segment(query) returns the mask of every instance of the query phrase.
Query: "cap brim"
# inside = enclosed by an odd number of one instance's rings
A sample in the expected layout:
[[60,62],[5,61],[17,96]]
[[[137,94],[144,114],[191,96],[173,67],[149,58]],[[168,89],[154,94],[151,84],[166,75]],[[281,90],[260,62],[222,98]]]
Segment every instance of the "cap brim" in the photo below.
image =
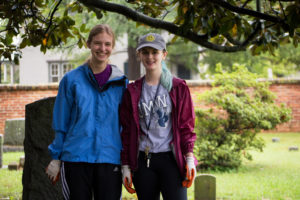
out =
[[137,51],[145,47],[151,47],[158,50],[164,50],[164,48],[158,45],[150,43],[146,43],[148,44],[143,44],[138,47],[137,47],[136,51]]

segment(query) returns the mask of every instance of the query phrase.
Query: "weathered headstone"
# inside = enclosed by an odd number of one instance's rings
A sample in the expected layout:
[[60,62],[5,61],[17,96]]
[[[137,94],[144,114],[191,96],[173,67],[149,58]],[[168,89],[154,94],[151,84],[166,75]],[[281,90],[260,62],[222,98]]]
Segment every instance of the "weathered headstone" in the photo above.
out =
[[212,175],[206,174],[200,174],[202,175],[198,175],[195,179],[194,186],[195,187],[194,190],[195,200],[216,200],[216,177]]
[[12,162],[8,164],[8,169],[11,170],[18,170],[18,163],[16,162]]
[[298,151],[300,149],[296,146],[290,146],[289,149],[289,151]]
[[52,119],[52,112],[55,99],[56,98],[52,97],[37,101],[33,103],[26,105],[25,122],[25,138],[24,142],[25,160],[22,182],[23,184],[23,200],[62,200],[63,198],[61,190],[61,183],[62,182],[58,181],[55,186],[52,185],[45,172],[45,169],[51,160],[51,158],[48,152],[48,145],[53,141],[54,137],[54,132],[51,127]]
[[281,140],[277,137],[273,137],[275,138],[272,138],[272,142],[275,142],[273,143],[278,142]]
[[20,168],[24,168],[25,160],[25,156],[21,156],[19,160],[19,166]]
[[17,118],[15,119],[7,119],[5,122],[5,132],[4,145],[14,145],[18,146],[19,145],[23,146],[24,139],[25,135],[25,119],[23,118]]
[[3,164],[3,136],[4,135],[0,134],[0,168],[2,168]]

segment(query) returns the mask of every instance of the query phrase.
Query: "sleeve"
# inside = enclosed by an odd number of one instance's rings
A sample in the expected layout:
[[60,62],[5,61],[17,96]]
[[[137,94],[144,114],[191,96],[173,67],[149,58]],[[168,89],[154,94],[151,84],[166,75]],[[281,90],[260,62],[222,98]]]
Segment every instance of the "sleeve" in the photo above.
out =
[[53,141],[48,147],[50,154],[53,159],[60,159],[61,154],[63,147],[64,142],[66,133],[68,129],[70,121],[72,107],[73,101],[73,96],[71,90],[71,89],[68,85],[67,77],[65,76],[61,81],[59,85],[59,89],[56,98],[54,106],[53,113],[52,127],[55,132],[55,137]]
[[189,152],[193,152],[194,144],[194,143],[196,139],[196,135],[194,131],[195,121],[195,116],[193,103],[190,92],[188,86],[184,84],[181,89],[181,94],[179,98],[178,111],[178,117],[179,121],[178,126],[180,135],[181,147],[183,155],[185,155]]
[[128,115],[131,113],[132,113],[131,100],[130,95],[128,90],[126,90],[124,94],[122,102],[120,108],[120,122],[122,127],[121,138],[122,142],[122,146],[121,157],[122,165],[129,165],[129,155],[130,137],[130,126],[131,122],[129,121],[133,120],[131,116]]

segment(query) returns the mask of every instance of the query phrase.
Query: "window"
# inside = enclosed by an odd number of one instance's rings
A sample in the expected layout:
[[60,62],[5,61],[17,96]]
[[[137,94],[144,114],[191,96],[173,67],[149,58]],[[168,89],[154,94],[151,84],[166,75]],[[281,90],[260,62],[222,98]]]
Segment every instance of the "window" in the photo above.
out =
[[0,83],[5,84],[10,84],[19,83],[19,66],[14,64],[13,62],[7,61],[0,61],[0,74],[1,78],[0,79]]
[[65,73],[66,73],[72,69],[73,67],[74,66],[66,61],[50,61],[49,64],[49,82],[59,82],[61,80]]

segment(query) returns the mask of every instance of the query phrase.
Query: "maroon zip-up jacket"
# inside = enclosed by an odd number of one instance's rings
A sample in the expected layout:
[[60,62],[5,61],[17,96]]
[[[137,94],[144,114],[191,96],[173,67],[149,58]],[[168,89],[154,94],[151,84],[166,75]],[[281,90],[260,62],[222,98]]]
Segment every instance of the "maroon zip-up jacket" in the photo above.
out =
[[[186,162],[184,156],[189,152],[193,152],[194,144],[197,135],[194,132],[195,117],[192,99],[190,93],[189,89],[184,80],[173,77],[173,85],[171,90],[169,93],[172,103],[172,125],[173,139],[170,144],[176,159],[180,171],[183,178],[185,177],[185,168]],[[121,135],[123,148],[121,154],[122,165],[129,165],[134,172],[137,168],[137,162],[139,142],[139,137],[141,133],[139,122],[138,104],[140,99],[143,81],[143,77],[128,85],[128,87],[124,94],[120,110],[120,119],[122,127],[123,127]],[[196,158],[194,163],[197,164]]]

